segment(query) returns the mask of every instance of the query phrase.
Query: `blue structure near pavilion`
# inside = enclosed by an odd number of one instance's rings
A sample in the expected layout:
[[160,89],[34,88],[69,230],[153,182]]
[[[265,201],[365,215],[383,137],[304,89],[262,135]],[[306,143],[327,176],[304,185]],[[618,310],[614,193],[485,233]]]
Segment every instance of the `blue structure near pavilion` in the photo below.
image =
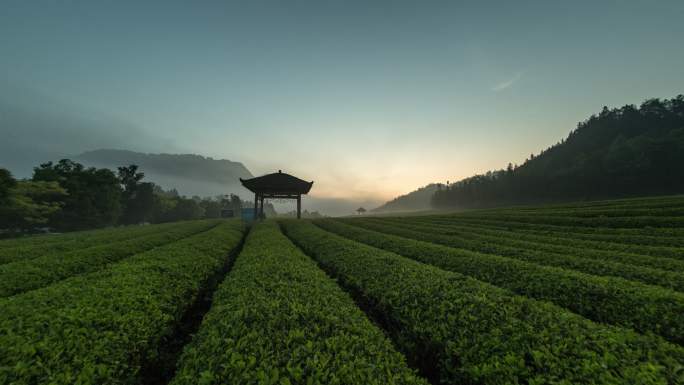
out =
[[241,217],[243,221],[250,221],[250,222],[254,220],[254,210],[250,208],[242,208],[241,211]]

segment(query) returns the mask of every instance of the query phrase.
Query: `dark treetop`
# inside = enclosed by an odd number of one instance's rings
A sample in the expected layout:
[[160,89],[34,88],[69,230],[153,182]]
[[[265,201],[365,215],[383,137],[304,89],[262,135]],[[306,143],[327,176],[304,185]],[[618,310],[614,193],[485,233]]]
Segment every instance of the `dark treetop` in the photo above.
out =
[[308,182],[293,176],[286,173],[282,173],[279,169],[278,173],[273,173],[249,179],[244,179],[240,178],[240,180],[245,187],[254,193],[277,194],[307,194],[310,190],[314,182]]

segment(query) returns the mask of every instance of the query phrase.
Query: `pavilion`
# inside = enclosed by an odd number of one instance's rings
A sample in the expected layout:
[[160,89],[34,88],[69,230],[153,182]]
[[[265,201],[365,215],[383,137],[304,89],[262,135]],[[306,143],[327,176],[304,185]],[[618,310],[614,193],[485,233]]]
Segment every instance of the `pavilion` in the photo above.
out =
[[[249,179],[240,179],[243,186],[255,194],[254,207],[254,219],[263,217],[264,203],[264,198],[285,199],[297,199],[297,219],[301,218],[301,195],[309,192],[314,182],[307,182],[291,175],[284,173],[280,170],[276,173],[273,173]],[[260,209],[257,208],[260,203]]]

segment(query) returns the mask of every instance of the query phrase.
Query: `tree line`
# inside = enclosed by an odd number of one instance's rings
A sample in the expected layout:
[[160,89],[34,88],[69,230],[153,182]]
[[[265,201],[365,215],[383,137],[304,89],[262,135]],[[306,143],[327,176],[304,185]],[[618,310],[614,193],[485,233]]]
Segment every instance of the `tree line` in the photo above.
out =
[[0,168],[0,228],[6,235],[45,229],[57,231],[71,231],[143,223],[158,223],[205,218],[219,218],[223,209],[231,209],[238,214],[243,203],[237,195],[219,196],[214,198],[186,197],[181,195],[174,189],[166,191],[154,183],[143,181],[144,173],[138,171],[138,165],[119,167],[117,172],[104,168],[86,167],[67,158],[56,163],[48,162],[35,167],[31,179],[16,180],[8,170]]
[[680,194],[684,192],[684,96],[680,95],[672,99],[648,99],[639,106],[629,105],[612,109],[604,107],[602,111],[579,123],[566,139],[536,155],[532,154],[521,166],[509,164],[508,168],[470,177],[450,185],[441,185],[431,198],[431,205],[436,208],[473,208],[517,204],[526,204],[655,195]]

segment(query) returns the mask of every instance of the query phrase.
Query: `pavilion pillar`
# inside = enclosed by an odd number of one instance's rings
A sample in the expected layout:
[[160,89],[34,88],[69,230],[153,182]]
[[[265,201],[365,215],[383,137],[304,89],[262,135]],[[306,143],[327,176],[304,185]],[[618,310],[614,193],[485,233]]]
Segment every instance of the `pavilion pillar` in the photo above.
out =
[[297,197],[297,219],[301,219],[301,194],[298,194]]
[[262,219],[264,218],[264,200],[263,193],[260,198],[260,211],[259,218]]
[[258,193],[255,193],[254,204],[254,211],[253,220],[255,220],[257,219],[258,211]]

